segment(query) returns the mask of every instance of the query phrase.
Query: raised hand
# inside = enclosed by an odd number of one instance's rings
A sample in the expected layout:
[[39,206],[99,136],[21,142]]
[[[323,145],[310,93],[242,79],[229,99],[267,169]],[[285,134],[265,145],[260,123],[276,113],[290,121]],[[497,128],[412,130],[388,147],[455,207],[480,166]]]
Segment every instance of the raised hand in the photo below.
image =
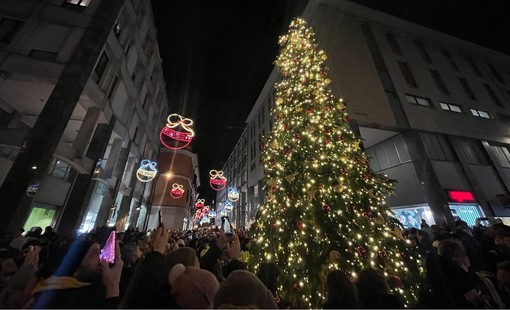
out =
[[119,244],[119,240],[116,240],[115,247],[115,260],[114,264],[110,267],[108,262],[104,260],[99,261],[101,266],[103,282],[105,286],[106,290],[105,298],[119,297],[120,291],[119,286],[123,265]]

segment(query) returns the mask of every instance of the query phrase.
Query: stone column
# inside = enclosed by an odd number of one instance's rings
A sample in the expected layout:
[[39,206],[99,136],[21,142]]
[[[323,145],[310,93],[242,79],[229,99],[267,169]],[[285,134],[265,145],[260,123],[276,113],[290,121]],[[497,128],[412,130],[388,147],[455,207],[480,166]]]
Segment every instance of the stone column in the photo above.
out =
[[94,132],[95,127],[100,114],[100,108],[89,108],[81,125],[73,144],[73,148],[75,149],[77,157],[80,158],[84,155],[87,148]]

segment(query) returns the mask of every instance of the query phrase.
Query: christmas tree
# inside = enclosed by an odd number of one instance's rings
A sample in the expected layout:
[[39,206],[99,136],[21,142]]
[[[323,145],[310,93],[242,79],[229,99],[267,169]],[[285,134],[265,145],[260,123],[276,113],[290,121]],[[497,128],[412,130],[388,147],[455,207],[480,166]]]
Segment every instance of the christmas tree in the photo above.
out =
[[392,226],[389,208],[385,204],[384,198],[393,190],[392,182],[384,176],[373,173],[368,164],[368,158],[361,149],[361,142],[350,129],[348,116],[343,100],[334,98],[329,87],[328,71],[324,63],[327,57],[324,51],[318,49],[314,34],[303,19],[296,18],[291,23],[288,34],[281,36],[279,41],[281,51],[275,62],[283,77],[275,86],[274,128],[266,139],[261,159],[264,166],[266,179],[266,202],[260,209],[253,227],[254,248],[251,265],[255,273],[261,263],[272,262],[280,268],[278,296],[297,307],[320,308],[324,300],[324,285],[326,273],[332,269],[342,269],[355,280],[357,272],[368,266],[379,269],[396,284],[394,291],[401,295],[406,306],[411,306],[417,300],[418,282],[423,269],[419,255],[407,247],[405,241]]

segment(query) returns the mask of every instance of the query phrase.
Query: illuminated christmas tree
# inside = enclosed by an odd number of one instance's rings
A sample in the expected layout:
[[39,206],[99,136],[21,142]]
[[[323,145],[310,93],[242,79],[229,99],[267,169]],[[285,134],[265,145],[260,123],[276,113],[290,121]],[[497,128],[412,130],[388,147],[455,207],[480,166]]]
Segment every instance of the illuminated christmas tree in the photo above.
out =
[[361,150],[361,142],[351,131],[343,99],[336,99],[328,86],[331,82],[324,62],[327,58],[326,53],[318,48],[312,29],[307,27],[304,20],[297,18],[291,22],[288,34],[280,37],[281,51],[275,62],[282,75],[281,81],[275,85],[274,129],[267,138],[262,156],[266,179],[266,202],[259,211],[253,229],[255,243],[251,265],[255,272],[261,263],[274,262],[281,269],[278,287],[278,296],[297,307],[320,308],[323,304],[325,275],[330,269],[342,269],[354,279],[361,269],[371,266],[382,270],[396,285],[395,292],[401,295],[406,306],[411,306],[417,299],[418,284],[423,268],[418,254],[408,248],[399,231],[392,228],[389,209],[385,204],[384,197],[393,191],[392,182],[384,176],[373,173],[369,167],[367,155]]

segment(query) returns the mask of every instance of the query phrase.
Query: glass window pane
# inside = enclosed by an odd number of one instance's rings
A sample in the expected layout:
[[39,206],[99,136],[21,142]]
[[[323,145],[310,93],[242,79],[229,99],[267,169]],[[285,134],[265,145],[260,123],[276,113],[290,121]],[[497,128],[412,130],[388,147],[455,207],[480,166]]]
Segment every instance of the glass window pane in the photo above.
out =
[[477,111],[473,109],[470,109],[470,110],[472,114],[472,115],[477,116],[479,116]]
[[450,105],[450,110],[454,112],[462,113],[462,111],[460,107],[461,106],[454,105]]
[[442,103],[440,101],[440,105],[443,110],[449,110],[449,108],[448,104]]
[[489,114],[486,112],[482,111],[478,111],[478,112],[480,116],[481,117],[486,118],[490,118]]
[[410,103],[416,103],[416,98],[412,96],[406,95],[406,100]]
[[423,98],[416,98],[418,103],[419,104],[425,106],[429,106],[430,104],[428,100]]

